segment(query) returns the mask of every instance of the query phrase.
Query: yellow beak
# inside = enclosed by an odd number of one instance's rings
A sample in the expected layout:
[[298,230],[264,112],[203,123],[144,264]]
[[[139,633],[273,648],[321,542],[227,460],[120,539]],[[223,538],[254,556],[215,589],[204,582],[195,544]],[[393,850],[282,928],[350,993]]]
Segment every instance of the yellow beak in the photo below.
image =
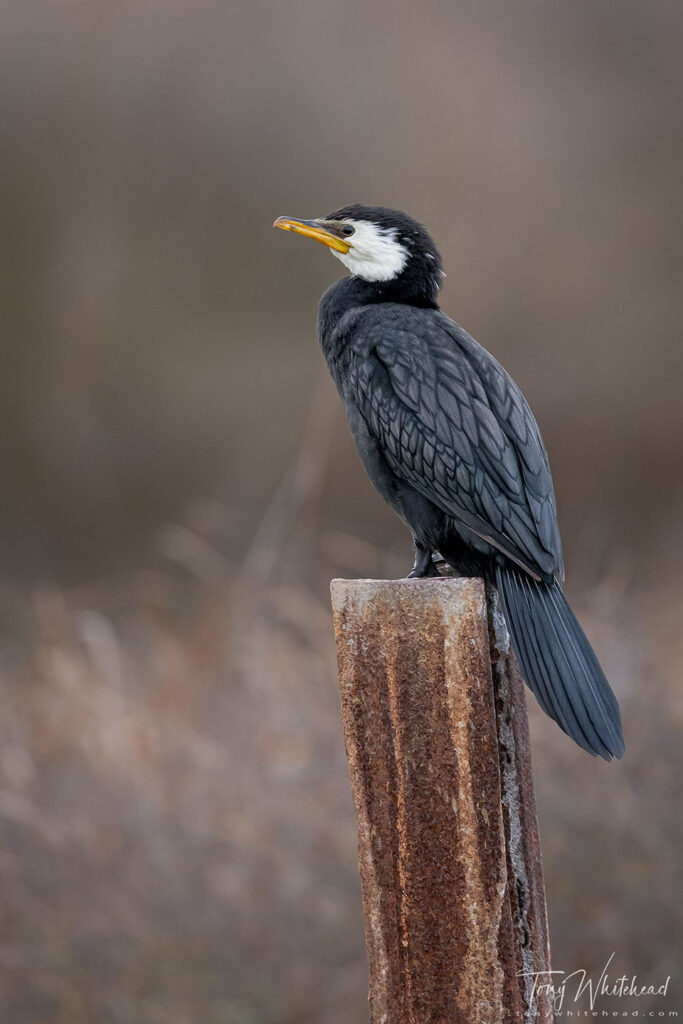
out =
[[346,254],[351,247],[349,243],[326,229],[321,222],[314,220],[302,220],[285,217],[278,217],[272,226],[288,231],[292,231],[319,242],[336,251]]

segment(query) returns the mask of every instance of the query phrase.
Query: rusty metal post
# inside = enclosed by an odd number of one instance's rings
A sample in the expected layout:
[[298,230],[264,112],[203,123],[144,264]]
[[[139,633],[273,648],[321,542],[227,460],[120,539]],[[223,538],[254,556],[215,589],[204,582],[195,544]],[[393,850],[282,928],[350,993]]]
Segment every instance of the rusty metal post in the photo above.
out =
[[343,724],[356,815],[369,971],[369,999],[372,1024],[492,1024],[554,1021],[550,1000],[535,989],[533,974],[550,970],[545,901],[530,761],[525,696],[508,644],[504,621],[495,607],[488,608],[483,580],[444,578],[400,581],[334,580],[331,587],[337,645]]

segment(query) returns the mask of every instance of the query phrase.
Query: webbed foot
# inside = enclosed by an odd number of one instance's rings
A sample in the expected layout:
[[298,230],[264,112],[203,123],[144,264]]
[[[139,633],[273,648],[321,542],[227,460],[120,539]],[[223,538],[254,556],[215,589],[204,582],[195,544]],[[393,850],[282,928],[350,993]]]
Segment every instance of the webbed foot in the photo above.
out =
[[407,578],[419,578],[438,577],[440,574],[433,560],[431,550],[416,544],[415,549],[416,551],[414,565]]

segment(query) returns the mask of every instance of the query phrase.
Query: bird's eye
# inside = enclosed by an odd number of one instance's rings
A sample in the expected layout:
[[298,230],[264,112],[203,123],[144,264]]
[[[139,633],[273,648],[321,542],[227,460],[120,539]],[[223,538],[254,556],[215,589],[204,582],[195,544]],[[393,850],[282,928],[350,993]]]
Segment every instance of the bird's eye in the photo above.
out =
[[341,229],[341,234],[345,236],[349,236],[354,234],[355,228],[349,224],[345,224]]

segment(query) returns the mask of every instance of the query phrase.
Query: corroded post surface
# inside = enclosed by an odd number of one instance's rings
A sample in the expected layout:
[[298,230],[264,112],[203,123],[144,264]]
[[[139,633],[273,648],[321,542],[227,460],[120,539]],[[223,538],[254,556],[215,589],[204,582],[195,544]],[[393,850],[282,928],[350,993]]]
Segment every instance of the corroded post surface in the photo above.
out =
[[554,1020],[549,1002],[534,993],[532,973],[550,970],[545,904],[530,762],[524,691],[508,647],[504,623],[494,608],[488,610],[482,580],[443,578],[389,581],[333,581],[332,590],[343,721],[357,825],[369,971],[371,1024],[497,1024],[501,1022],[548,1022]]

